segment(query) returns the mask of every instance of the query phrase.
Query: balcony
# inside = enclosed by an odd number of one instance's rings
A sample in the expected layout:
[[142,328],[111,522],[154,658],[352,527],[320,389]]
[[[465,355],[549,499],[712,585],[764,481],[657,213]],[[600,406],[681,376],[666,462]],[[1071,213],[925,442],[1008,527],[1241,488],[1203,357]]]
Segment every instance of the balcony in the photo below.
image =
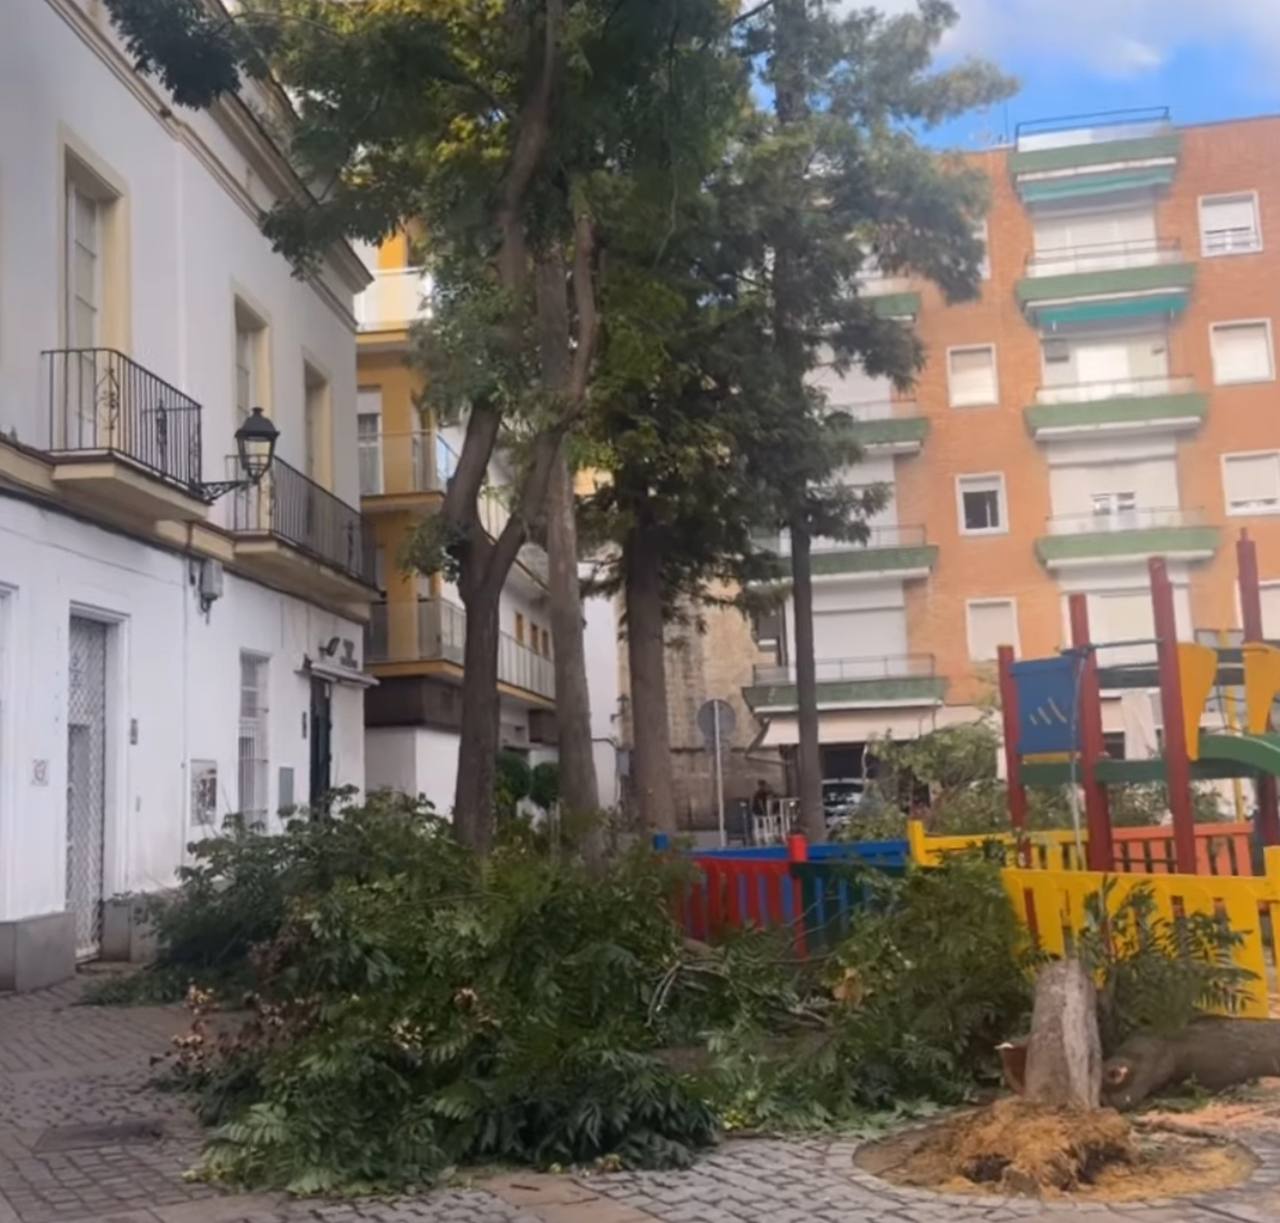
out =
[[1183,561],[1197,561],[1211,558],[1219,545],[1219,530],[1207,522],[1202,511],[1177,508],[1135,508],[1119,508],[1109,513],[1076,514],[1053,517],[1047,522],[1047,535],[1037,541],[1036,548],[1039,559],[1050,570],[1093,565],[1131,564],[1157,555]]
[[429,313],[428,298],[431,287],[430,277],[422,267],[373,270],[373,281],[362,293],[356,296],[354,306],[356,320],[361,334],[405,330],[418,320],[426,318]]
[[425,494],[443,495],[457,466],[457,454],[443,436],[434,430],[415,430],[400,432],[380,432],[359,437],[358,460],[362,509],[371,514],[398,510],[415,506]]
[[1015,150],[1009,155],[1009,167],[1022,200],[1029,205],[1063,203],[1081,199],[1097,199],[1142,190],[1168,189],[1176,172],[1181,142],[1180,134],[1173,128],[1168,107],[1080,115],[1021,123],[1017,129]]
[[[250,573],[299,593],[343,600],[365,601],[375,583],[373,535],[369,523],[352,507],[278,457],[260,484],[235,491],[231,496],[231,525],[235,538],[235,559]],[[238,474],[237,459],[227,459],[229,475]]]
[[1196,269],[1183,256],[1176,239],[1141,239],[1035,252],[1027,258],[1024,277],[1017,283],[1017,297],[1031,323],[1045,330],[1067,324],[1087,324],[1176,315],[1186,308]]
[[[445,599],[419,598],[415,603],[375,603],[366,633],[366,662],[374,666],[397,664],[397,674],[407,669],[399,664],[428,664],[444,664],[436,669],[451,679],[460,680],[465,659],[466,635],[466,611]],[[498,662],[498,680],[501,685],[550,701],[555,699],[554,662],[503,632],[499,639]]]
[[[933,654],[908,655],[818,660],[816,666],[819,710],[834,710],[867,707],[904,706],[926,706],[940,704],[945,696],[946,679],[937,675]],[[790,713],[796,710],[798,701],[794,666],[755,666],[752,685],[744,690],[744,698],[755,713]]]
[[865,453],[874,455],[891,454],[916,454],[920,452],[929,428],[929,420],[919,414],[915,401],[881,401],[832,406],[830,417],[846,416],[851,435]]
[[1038,388],[1035,405],[1026,409],[1027,424],[1037,441],[1102,434],[1110,436],[1137,433],[1170,433],[1195,431],[1208,415],[1208,394],[1196,391],[1190,376],[1164,376],[1128,378]]
[[[812,541],[812,573],[815,580],[871,580],[886,577],[909,579],[926,577],[935,565],[938,551],[937,546],[927,544],[924,526],[904,526],[888,524],[871,526],[865,542],[818,538]],[[777,579],[784,580],[790,576],[790,538],[785,533],[776,541],[779,558],[776,567]]]
[[207,514],[202,482],[201,405],[117,350],[96,348],[49,350],[41,354],[49,407],[49,453],[54,461],[52,479],[61,489],[126,516],[151,520],[201,521]]

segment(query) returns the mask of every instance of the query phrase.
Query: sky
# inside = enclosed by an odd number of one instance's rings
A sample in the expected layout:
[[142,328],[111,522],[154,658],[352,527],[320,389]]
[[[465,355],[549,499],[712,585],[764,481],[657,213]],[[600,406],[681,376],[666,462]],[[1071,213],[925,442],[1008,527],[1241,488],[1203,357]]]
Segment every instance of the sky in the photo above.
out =
[[[961,17],[942,45],[942,62],[968,55],[984,56],[1021,81],[1021,92],[988,112],[975,112],[928,135],[928,143],[970,148],[987,146],[1011,135],[1018,121],[1134,107],[1169,106],[1175,123],[1185,124],[1280,111],[1280,0],[951,0]],[[914,9],[915,0],[850,0],[850,7],[874,6],[889,13]]]

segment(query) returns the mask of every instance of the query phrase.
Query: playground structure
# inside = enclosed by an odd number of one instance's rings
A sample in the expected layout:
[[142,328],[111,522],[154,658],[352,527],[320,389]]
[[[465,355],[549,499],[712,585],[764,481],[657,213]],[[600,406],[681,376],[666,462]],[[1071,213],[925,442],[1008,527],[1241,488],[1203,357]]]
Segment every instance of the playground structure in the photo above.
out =
[[[1244,641],[1238,648],[1217,648],[1177,639],[1173,591],[1163,558],[1149,561],[1155,639],[1095,645],[1090,639],[1087,597],[1076,593],[1068,599],[1072,644],[1054,658],[1015,662],[1010,647],[1001,647],[998,658],[1010,822],[1019,844],[1019,865],[1032,866],[1037,845],[1052,847],[1053,866],[1102,872],[1167,870],[1177,874],[1253,874],[1248,837],[1264,847],[1280,845],[1276,779],[1280,772],[1280,734],[1271,734],[1271,710],[1280,688],[1280,649],[1264,641],[1255,544],[1243,531],[1237,545],[1238,578]],[[1127,689],[1158,690],[1163,723],[1162,752],[1150,760],[1115,760],[1104,750],[1101,693]],[[1252,779],[1256,787],[1254,822],[1196,827],[1193,816],[1193,780]],[[1170,828],[1113,830],[1107,787],[1154,781],[1165,783],[1172,822]],[[1083,796],[1084,818],[1079,833],[1027,836],[1027,788],[1076,784]],[[1155,661],[1103,666],[1098,657],[1108,649],[1149,645],[1155,647]],[[1217,732],[1203,729],[1204,711],[1216,690],[1226,724]],[[1244,688],[1245,725],[1236,725],[1237,690]],[[1154,859],[1149,850],[1157,841],[1169,844],[1173,854]]]

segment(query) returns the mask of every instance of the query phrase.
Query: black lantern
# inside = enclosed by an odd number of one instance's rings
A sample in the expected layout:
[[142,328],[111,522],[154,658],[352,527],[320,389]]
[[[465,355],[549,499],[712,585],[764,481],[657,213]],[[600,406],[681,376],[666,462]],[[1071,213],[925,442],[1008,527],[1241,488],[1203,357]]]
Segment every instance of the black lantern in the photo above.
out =
[[258,484],[268,471],[273,460],[275,447],[279,432],[270,419],[266,417],[261,407],[254,407],[251,413],[235,433],[240,468],[250,484]]

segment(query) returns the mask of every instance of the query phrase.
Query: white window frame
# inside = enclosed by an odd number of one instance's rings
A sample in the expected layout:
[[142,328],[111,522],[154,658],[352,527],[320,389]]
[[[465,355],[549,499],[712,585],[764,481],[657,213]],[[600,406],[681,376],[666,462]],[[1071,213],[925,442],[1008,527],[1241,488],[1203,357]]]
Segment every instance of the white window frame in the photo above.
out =
[[[1228,481],[1228,465],[1230,460],[1237,459],[1260,458],[1270,456],[1276,459],[1277,467],[1280,468],[1280,450],[1255,450],[1257,451],[1225,452],[1220,457],[1225,512],[1227,516],[1238,517],[1251,517],[1280,515],[1280,503],[1271,508],[1239,508],[1233,506]],[[1280,483],[1277,490],[1280,492]]]
[[[383,452],[383,388],[379,386],[361,386],[357,387],[356,426],[357,474],[360,485],[361,496],[373,496],[386,494],[386,485]],[[376,488],[372,491],[365,491],[363,477],[363,453],[367,450],[371,450],[376,461]],[[378,424],[371,446],[360,432],[361,418],[377,416]],[[376,413],[361,403],[362,396],[377,393],[378,405]]]
[[[237,677],[237,813],[252,823],[269,824],[271,811],[270,794],[271,775],[270,762],[270,693],[271,671],[269,656],[250,650],[240,650]],[[245,723],[250,720],[243,714],[244,672],[246,662],[252,662],[258,669],[257,706],[252,717],[260,734],[254,741],[258,753],[249,757],[242,752],[246,740]],[[260,786],[263,793],[253,795],[259,805],[246,808],[245,781],[247,763],[255,768],[253,785],[255,790]]]
[[[949,407],[964,409],[992,406],[998,406],[1000,397],[1000,385],[997,348],[996,342],[982,342],[978,343],[957,345],[947,347],[945,354]],[[993,385],[993,399],[956,403],[952,379],[952,355],[958,352],[972,352],[986,349],[991,355],[991,366]]]
[[[1254,385],[1275,381],[1276,373],[1272,322],[1269,316],[1215,321],[1210,323],[1210,353],[1215,386]],[[1214,341],[1215,333],[1221,329],[1262,325],[1265,330],[1270,371],[1264,378],[1237,378],[1223,379],[1219,373]]]
[[[955,475],[955,492],[957,516],[958,533],[965,536],[991,536],[1008,534],[1010,527],[1006,484],[1003,472],[991,472],[965,473]],[[998,526],[986,528],[967,528],[966,523],[964,505],[965,482],[995,482],[1000,521]],[[974,489],[968,491],[989,491],[984,489]]]
[[995,658],[979,658],[976,653],[974,641],[972,612],[975,607],[992,606],[1006,606],[1011,609],[1013,626],[1013,635],[1010,643],[1016,656],[1021,656],[1018,604],[1015,596],[991,596],[987,597],[965,599],[966,617],[966,632],[968,657],[971,662],[994,662]]
[[[1217,258],[1256,254],[1264,250],[1264,239],[1261,223],[1260,197],[1257,189],[1243,189],[1238,191],[1211,193],[1199,196],[1197,202],[1197,216],[1200,240],[1200,252],[1202,258]],[[1253,207],[1255,244],[1245,248],[1221,250],[1211,250],[1206,247],[1205,204],[1221,200],[1241,199],[1246,197],[1251,198]]]

